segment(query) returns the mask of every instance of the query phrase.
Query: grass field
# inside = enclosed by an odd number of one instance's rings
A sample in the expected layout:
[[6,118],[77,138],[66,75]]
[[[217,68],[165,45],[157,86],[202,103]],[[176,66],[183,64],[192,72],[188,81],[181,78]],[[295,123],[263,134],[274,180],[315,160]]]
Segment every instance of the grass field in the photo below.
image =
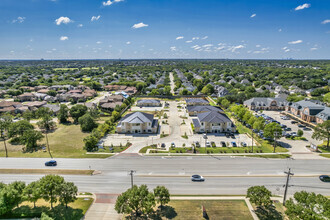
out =
[[239,200],[197,200],[172,200],[168,205],[174,208],[174,212],[176,213],[176,217],[173,219],[187,219],[192,220],[199,219],[203,219],[202,212],[202,208],[201,210],[202,204],[205,208],[209,219],[217,219],[222,220],[220,219],[233,220],[246,220],[253,219],[249,211],[245,201]]
[[[49,144],[51,151],[53,157],[58,158],[105,158],[110,155],[94,154],[86,154],[86,151],[82,149],[84,145],[83,140],[90,133],[83,133],[80,129],[80,125],[67,125],[59,124],[54,132],[48,134]],[[42,157],[46,158],[50,156],[47,151],[45,152],[41,150],[37,152],[29,153],[23,153],[21,149],[25,146],[19,145],[12,145],[7,142],[7,146],[8,152],[9,157]],[[0,156],[5,156],[3,141],[0,144]],[[45,138],[39,143],[46,146],[46,142]]]
[[326,158],[330,158],[330,154],[321,154],[319,155]]
[[63,206],[55,203],[53,211],[50,208],[50,204],[42,199],[38,200],[36,204],[36,208],[33,208],[33,203],[27,202],[23,202],[19,207],[14,209],[12,212],[4,216],[0,216],[0,218],[31,218],[40,217],[42,212],[43,212],[50,216],[56,220],[78,220],[82,219],[86,212],[93,202],[93,198],[79,198],[74,202],[69,204],[67,209]]

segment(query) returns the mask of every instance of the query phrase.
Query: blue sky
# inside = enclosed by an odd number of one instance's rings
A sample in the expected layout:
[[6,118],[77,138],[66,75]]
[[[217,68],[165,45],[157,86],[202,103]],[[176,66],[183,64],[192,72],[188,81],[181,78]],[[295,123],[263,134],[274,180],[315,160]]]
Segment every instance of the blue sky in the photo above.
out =
[[328,0],[314,0],[308,1],[294,0],[143,0],[6,0],[0,0],[0,59],[89,59],[182,58],[238,58],[283,59],[287,58],[302,59],[330,59],[330,4]]

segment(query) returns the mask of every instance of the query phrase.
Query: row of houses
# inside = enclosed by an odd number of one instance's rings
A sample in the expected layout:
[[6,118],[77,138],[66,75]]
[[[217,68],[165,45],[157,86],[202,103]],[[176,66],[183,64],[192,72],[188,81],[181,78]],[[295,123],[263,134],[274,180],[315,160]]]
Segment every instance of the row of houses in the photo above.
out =
[[137,91],[136,87],[132,87],[124,85],[106,85],[105,87],[104,85],[104,90],[114,92],[124,92],[129,95],[133,95],[137,93]]
[[304,100],[297,102],[289,102],[282,98],[266,98],[256,97],[258,98],[253,98],[246,100],[243,104],[251,110],[278,110],[285,111],[293,115],[298,117],[307,122],[314,123],[322,123],[325,121],[330,120],[330,108],[323,103],[317,100]]
[[1,102],[0,103],[0,113],[13,113],[18,114],[18,113],[22,114],[23,113],[26,111],[35,111],[41,107],[46,107],[50,109],[56,115],[60,109],[60,106],[58,105],[53,104],[49,104],[45,101],[35,101],[22,103],[10,101],[3,101]]

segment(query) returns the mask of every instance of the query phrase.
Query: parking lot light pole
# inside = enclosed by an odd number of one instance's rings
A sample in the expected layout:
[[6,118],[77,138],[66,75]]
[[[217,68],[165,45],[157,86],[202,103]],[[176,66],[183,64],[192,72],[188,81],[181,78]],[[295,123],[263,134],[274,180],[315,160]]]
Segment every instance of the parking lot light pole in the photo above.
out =
[[129,174],[131,177],[131,188],[133,188],[133,179],[134,173],[137,171],[131,170],[130,169]]

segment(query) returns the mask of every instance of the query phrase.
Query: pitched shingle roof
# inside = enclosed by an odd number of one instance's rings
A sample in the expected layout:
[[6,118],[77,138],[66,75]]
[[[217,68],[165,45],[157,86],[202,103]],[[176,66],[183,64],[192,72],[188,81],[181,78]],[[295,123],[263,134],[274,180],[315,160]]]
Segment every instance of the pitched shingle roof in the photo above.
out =
[[197,116],[200,122],[217,123],[222,123],[231,122],[231,121],[227,116],[216,111],[210,111],[212,112],[207,112],[198,114]]
[[136,112],[128,114],[126,116],[122,118],[120,122],[123,123],[123,122],[130,123],[143,123],[148,122],[152,123],[154,116],[154,115],[141,112]]

